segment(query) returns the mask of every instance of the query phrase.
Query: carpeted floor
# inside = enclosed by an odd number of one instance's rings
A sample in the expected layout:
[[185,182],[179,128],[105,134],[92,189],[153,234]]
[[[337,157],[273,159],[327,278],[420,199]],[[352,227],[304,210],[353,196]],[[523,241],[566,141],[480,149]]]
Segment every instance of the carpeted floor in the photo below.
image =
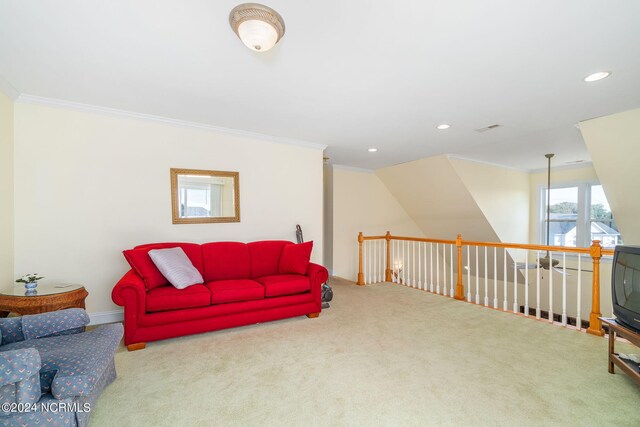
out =
[[[396,285],[382,284],[359,287],[342,280],[333,280],[334,300],[318,319],[297,318],[152,343],[143,351],[127,352],[123,347],[116,356],[118,379],[106,389],[93,410],[91,426],[228,426],[275,425],[298,426],[333,425],[593,425],[640,426],[640,389],[624,373],[608,374],[606,359],[607,343],[605,339]],[[632,351],[630,346],[619,345],[622,351]]]

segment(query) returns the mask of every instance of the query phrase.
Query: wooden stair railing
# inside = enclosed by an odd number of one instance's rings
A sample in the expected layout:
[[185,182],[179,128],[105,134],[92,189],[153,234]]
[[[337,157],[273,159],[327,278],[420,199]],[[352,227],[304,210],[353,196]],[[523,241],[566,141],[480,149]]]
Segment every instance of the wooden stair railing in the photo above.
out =
[[[418,243],[418,269],[422,272],[421,261],[425,271],[424,290],[427,290],[426,246],[428,242],[430,250],[430,264],[431,286],[430,292],[434,292],[433,283],[433,244],[436,244],[437,293],[440,293],[440,276],[439,245],[450,246],[450,277],[451,285],[450,292],[447,294],[446,273],[446,250],[443,250],[443,259],[444,294],[462,301],[472,302],[470,291],[466,298],[463,277],[463,248],[467,246],[467,265],[470,258],[470,247],[476,247],[476,303],[480,303],[478,296],[479,279],[478,272],[478,247],[485,247],[485,306],[489,306],[487,299],[487,248],[494,248],[494,308],[497,308],[497,263],[495,255],[498,247],[504,250],[504,284],[505,298],[502,310],[506,311],[507,271],[506,263],[507,249],[515,250],[538,251],[538,264],[540,260],[540,251],[562,254],[562,258],[566,261],[565,253],[588,255],[591,259],[593,268],[591,296],[591,311],[589,317],[588,333],[600,336],[604,335],[600,319],[600,259],[604,256],[610,256],[614,254],[613,250],[602,248],[599,240],[593,240],[592,245],[586,248],[491,242],[464,241],[459,233],[455,240],[394,236],[388,230],[384,236],[364,236],[362,232],[358,233],[359,267],[356,283],[361,286],[365,285],[366,279],[363,263],[363,246],[370,241],[380,246],[384,242],[384,249],[379,247],[374,259],[370,259],[370,263],[380,262],[380,269],[375,277],[382,278],[382,265],[384,261],[384,281],[402,283],[405,279],[405,272],[401,269],[406,266],[397,267],[392,264],[392,255],[393,241],[402,242],[402,251],[413,242],[413,260],[415,265],[416,247]],[[566,325],[566,273],[563,277],[563,325]],[[540,319],[540,283],[539,276],[541,267],[537,267],[537,315]],[[454,292],[453,283],[453,246],[456,247],[457,274]],[[517,268],[514,264],[514,312],[517,299]],[[550,275],[550,308],[552,312],[553,284],[553,276]],[[580,311],[580,281],[578,277],[578,314]],[[420,248],[423,243],[423,251],[424,260],[420,259]],[[412,278],[415,284],[415,266]],[[472,284],[469,277],[469,292]],[[528,302],[525,308],[528,316]],[[401,247],[397,246],[395,250],[399,251]],[[579,257],[577,266],[581,266]],[[412,280],[410,271],[408,280]],[[525,281],[528,285],[528,274]],[[549,315],[551,323],[553,316]],[[526,295],[528,301],[529,290]]]

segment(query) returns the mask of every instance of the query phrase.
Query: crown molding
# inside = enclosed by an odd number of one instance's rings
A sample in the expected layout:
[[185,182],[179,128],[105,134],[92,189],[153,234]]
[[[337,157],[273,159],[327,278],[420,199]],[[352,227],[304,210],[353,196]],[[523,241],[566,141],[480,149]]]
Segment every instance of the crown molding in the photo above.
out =
[[20,92],[7,80],[1,75],[0,76],[0,90],[8,96],[14,101],[18,99],[20,95]]
[[456,159],[466,161],[473,163],[477,163],[500,168],[512,170],[529,174],[531,172],[527,169],[525,169],[491,162],[469,158],[453,154],[448,154],[445,156],[449,159]]
[[326,149],[328,145],[302,140],[275,136],[254,132],[216,126],[203,123],[187,121],[148,114],[129,111],[112,108],[57,99],[25,94],[21,94],[17,97],[16,102],[30,104],[42,105],[83,112],[87,112],[119,117],[129,118],[153,122],[173,126],[204,130],[214,132],[284,144],[298,146],[320,150]]
[[371,169],[362,168],[345,165],[335,164],[330,165],[335,169],[353,171],[353,172],[368,173],[374,173],[375,171]]
[[[563,170],[576,169],[589,168],[593,168],[593,161],[585,161],[579,163],[565,164],[551,167],[551,171]],[[530,174],[547,173],[548,169],[546,168],[540,168],[536,169],[530,170]]]

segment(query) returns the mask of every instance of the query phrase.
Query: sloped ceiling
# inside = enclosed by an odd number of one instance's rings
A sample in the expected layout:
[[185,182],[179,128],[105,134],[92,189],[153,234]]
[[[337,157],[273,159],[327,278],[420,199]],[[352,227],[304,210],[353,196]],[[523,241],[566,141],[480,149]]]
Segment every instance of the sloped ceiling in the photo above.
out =
[[412,219],[416,222],[427,237],[454,240],[459,232],[465,240],[496,241],[500,239],[447,156],[436,156],[377,170],[376,173]]
[[621,113],[589,120],[580,123],[580,128],[593,162],[593,166],[603,187],[615,219],[625,244],[640,245],[640,190],[638,190],[640,181],[640,167],[638,152],[640,145],[640,108]]

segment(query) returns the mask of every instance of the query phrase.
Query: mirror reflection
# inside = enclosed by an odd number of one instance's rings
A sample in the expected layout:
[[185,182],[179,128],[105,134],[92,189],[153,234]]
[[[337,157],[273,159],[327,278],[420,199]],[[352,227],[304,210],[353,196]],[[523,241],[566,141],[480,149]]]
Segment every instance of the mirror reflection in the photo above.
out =
[[173,223],[198,223],[221,222],[239,222],[239,174],[235,172],[182,169],[171,169],[172,197]]

